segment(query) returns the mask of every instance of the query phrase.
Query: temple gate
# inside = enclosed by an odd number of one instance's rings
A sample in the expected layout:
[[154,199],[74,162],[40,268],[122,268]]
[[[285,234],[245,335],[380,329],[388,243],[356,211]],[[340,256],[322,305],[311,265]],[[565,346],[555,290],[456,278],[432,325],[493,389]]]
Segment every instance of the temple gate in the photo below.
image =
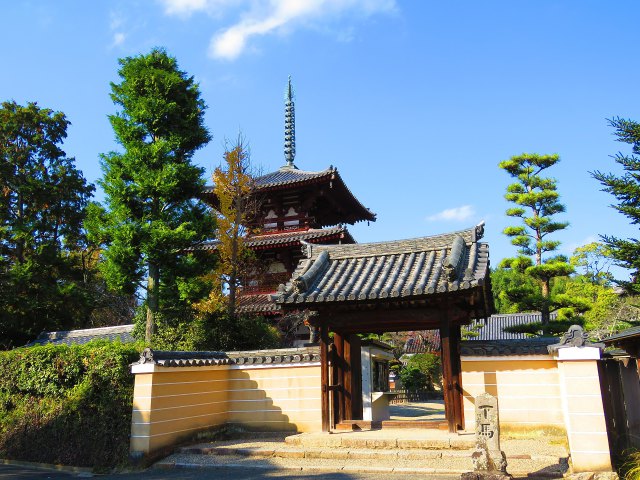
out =
[[[305,245],[306,259],[301,260],[290,282],[281,286],[274,299],[284,312],[306,310],[317,312],[308,321],[319,330],[321,364],[322,416],[323,430],[328,431],[341,424],[362,419],[359,334],[436,329],[440,330],[445,410],[449,431],[453,432],[464,427],[460,356],[461,327],[476,318],[486,318],[493,310],[489,271],[489,251],[487,243],[479,243],[485,227],[481,224],[473,228],[458,232],[415,239],[365,244],[343,245]],[[332,344],[328,335],[334,333]]]

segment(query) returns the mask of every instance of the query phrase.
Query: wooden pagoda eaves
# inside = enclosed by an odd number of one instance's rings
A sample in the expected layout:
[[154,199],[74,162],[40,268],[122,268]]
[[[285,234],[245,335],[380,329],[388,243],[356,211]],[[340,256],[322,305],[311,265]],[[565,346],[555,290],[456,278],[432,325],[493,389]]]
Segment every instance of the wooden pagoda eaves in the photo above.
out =
[[[260,250],[267,250],[292,246],[296,247],[305,242],[313,243],[320,242],[338,241],[346,243],[354,243],[353,238],[346,227],[339,225],[338,226],[320,229],[295,230],[287,231],[276,231],[272,233],[260,233],[246,237],[244,241],[245,246],[255,251]],[[219,244],[218,240],[201,243],[191,249],[210,250],[215,251]]]
[[[360,221],[376,221],[376,215],[363,205],[359,201],[348,188],[335,167],[331,167],[322,171],[303,171],[294,166],[285,165],[274,172],[255,178],[255,194],[266,197],[283,193],[297,191],[304,195],[306,201],[314,199],[309,197],[322,197],[327,202],[327,206],[322,210],[321,218],[317,219],[321,227],[345,223],[353,224]],[[214,208],[218,205],[213,186],[206,186],[202,193],[202,199]]]
[[446,303],[451,324],[469,323],[473,318],[485,318],[493,312],[489,275],[489,244],[479,242],[483,234],[483,224],[463,231],[415,239],[365,244],[339,245],[317,245],[305,244],[307,259],[301,260],[288,285],[282,285],[273,297],[283,310],[309,309],[324,313],[318,317],[323,318],[333,327],[345,332],[401,331],[422,328],[439,328],[441,317],[439,313]]

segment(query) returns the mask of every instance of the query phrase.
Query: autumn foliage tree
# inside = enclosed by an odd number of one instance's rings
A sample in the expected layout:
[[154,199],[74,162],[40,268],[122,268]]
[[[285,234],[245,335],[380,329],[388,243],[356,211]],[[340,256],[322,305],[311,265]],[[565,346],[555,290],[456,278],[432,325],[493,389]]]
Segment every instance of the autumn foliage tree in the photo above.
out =
[[[251,233],[259,207],[259,199],[255,194],[255,185],[249,150],[243,138],[240,135],[234,145],[228,146],[224,154],[224,164],[215,169],[213,175],[213,194],[217,204],[214,210],[217,225],[216,229],[218,265],[211,278],[218,284],[215,290],[219,293],[224,291],[226,295],[218,296],[218,300],[225,304],[227,314],[231,319],[236,317],[238,290],[243,280],[248,281],[259,269],[258,263],[252,251],[245,246],[246,236]],[[215,300],[211,296],[209,303]]]

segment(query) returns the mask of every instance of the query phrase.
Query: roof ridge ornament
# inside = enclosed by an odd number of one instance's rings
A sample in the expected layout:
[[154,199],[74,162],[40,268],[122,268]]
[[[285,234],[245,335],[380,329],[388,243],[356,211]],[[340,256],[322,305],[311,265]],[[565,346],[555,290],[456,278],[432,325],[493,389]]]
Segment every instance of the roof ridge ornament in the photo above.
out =
[[295,114],[294,93],[291,80],[291,76],[288,77],[288,82],[285,94],[285,125],[284,148],[284,155],[287,163],[284,167],[293,168],[297,168],[294,164],[295,152],[296,154],[295,145]]
[[477,241],[483,238],[484,234],[485,225],[485,221],[483,219],[479,224],[475,226],[475,237],[474,241]]

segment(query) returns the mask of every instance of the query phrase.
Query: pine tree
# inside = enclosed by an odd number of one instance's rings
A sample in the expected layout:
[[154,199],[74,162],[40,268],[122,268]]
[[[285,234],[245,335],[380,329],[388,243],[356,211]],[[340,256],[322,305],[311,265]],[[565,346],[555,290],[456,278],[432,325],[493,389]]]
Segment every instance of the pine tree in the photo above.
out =
[[76,254],[82,247],[82,223],[87,203],[93,193],[93,187],[87,184],[80,171],[75,168],[74,159],[68,157],[60,147],[67,134],[68,121],[63,113],[39,107],[34,102],[22,107],[15,102],[3,102],[0,107],[0,337],[4,346],[18,345],[34,337],[43,330],[68,329],[80,323],[90,314],[91,301],[83,287],[83,281]]
[[[632,146],[632,155],[627,155],[620,152],[613,156],[614,161],[623,168],[624,174],[604,173],[600,171],[591,172],[592,176],[602,184],[602,190],[611,194],[616,198],[618,203],[611,206],[616,210],[628,218],[632,225],[640,225],[640,156],[640,124],[634,121],[618,118],[614,118],[608,122],[614,128],[617,140]],[[609,249],[609,255],[616,260],[617,264],[633,271],[633,277],[631,282],[621,282],[636,292],[640,292],[640,241],[634,238],[622,239],[613,235],[603,235],[602,239]]]
[[505,211],[507,215],[521,220],[521,224],[505,228],[503,232],[511,239],[511,243],[518,247],[519,257],[502,260],[500,267],[516,270],[537,281],[540,287],[540,292],[532,292],[530,288],[516,288],[506,292],[510,301],[516,304],[521,311],[533,310],[541,312],[542,325],[545,329],[550,321],[550,312],[565,306],[573,311],[582,309],[583,305],[574,305],[566,295],[552,295],[551,282],[554,278],[569,275],[574,270],[564,257],[558,256],[545,258],[545,254],[556,251],[561,242],[547,238],[552,234],[567,227],[569,223],[555,221],[555,215],[565,211],[564,205],[560,203],[556,180],[540,175],[559,161],[559,155],[523,154],[502,162],[498,165],[513,177],[516,181],[507,187],[506,200],[517,205]]
[[142,286],[146,291],[145,341],[151,343],[155,323],[161,313],[175,317],[181,313],[171,311],[178,304],[186,304],[202,296],[204,285],[195,280],[209,267],[207,257],[195,258],[188,248],[213,236],[214,224],[204,205],[196,201],[204,186],[203,169],[191,164],[194,153],[208,142],[210,137],[204,125],[205,105],[194,79],[178,68],[177,60],[161,49],[153,49],[149,54],[121,59],[119,74],[121,82],[111,84],[111,98],[121,111],[108,117],[123,152],[112,152],[102,155],[103,178],[98,182],[104,188],[106,209],[93,205],[88,230],[104,245],[102,270],[109,285],[113,288],[130,293]]

